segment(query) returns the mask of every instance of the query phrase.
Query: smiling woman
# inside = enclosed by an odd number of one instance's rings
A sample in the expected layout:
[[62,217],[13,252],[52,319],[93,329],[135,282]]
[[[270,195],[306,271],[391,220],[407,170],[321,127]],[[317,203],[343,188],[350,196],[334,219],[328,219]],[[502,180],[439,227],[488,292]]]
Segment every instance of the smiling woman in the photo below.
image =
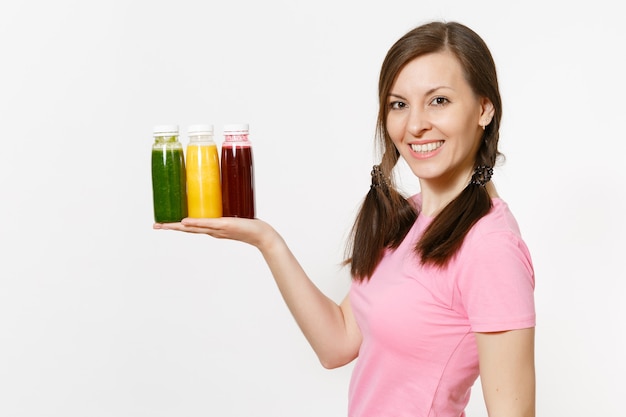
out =
[[[392,46],[382,66],[379,85],[378,137],[384,154],[380,166],[374,169],[383,180],[374,180],[354,226],[349,261],[354,280],[350,294],[352,310],[363,337],[351,387],[351,402],[354,415],[462,415],[471,387],[480,373],[489,415],[533,416],[535,407],[534,358],[534,274],[530,255],[522,239],[515,219],[490,182],[493,167],[500,154],[497,147],[502,109],[494,61],[483,40],[469,28],[457,23],[433,22],[410,31]],[[420,182],[420,194],[406,201],[393,186],[391,172],[401,157]],[[396,404],[404,404],[401,412],[393,410]]]
[[[353,278],[349,294],[340,305],[324,295],[311,281],[275,228],[258,219],[225,218],[217,219],[183,219],[181,223],[155,224],[154,228],[183,231],[242,241],[257,247],[263,255],[289,309],[325,368],[343,366],[358,357],[350,383],[348,413],[352,417],[464,416],[472,386],[480,374],[487,408],[491,416],[532,417],[535,413],[534,332],[535,321],[533,264],[516,222],[506,203],[499,198],[490,179],[497,157],[500,119],[502,108],[494,63],[485,43],[474,31],[458,23],[432,22],[410,31],[393,45],[383,63],[379,83],[378,139],[384,152],[381,163],[372,169],[372,184],[354,224],[346,262]],[[391,172],[402,157],[420,183],[420,193],[406,200],[394,185]]]
[[[479,146],[483,131],[480,126],[488,125],[495,111],[489,99],[476,96],[467,82],[458,60],[449,52],[429,54],[416,58],[405,66],[394,83],[391,93],[387,118],[387,128],[392,141],[413,172],[425,186],[435,187],[441,182],[445,188],[457,182],[461,188],[469,182],[474,164],[474,157]],[[432,214],[438,212],[437,207],[430,209],[422,207],[423,211]]]

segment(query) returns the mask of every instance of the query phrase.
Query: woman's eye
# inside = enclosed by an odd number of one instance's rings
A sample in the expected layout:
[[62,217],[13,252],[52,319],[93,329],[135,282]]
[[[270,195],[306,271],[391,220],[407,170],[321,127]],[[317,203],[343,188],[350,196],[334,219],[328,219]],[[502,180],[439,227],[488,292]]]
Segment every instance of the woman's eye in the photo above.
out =
[[406,107],[406,103],[405,103],[401,101],[394,101],[389,103],[389,108],[392,109],[402,109]]
[[432,105],[438,106],[442,106],[450,102],[449,101],[447,98],[439,96],[440,97],[435,97],[431,102]]

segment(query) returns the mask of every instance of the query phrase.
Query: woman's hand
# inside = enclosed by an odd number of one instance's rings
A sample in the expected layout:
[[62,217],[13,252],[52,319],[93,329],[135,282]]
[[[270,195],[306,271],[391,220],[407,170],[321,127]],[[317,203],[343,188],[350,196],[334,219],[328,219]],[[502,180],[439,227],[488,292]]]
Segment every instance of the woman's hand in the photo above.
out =
[[215,238],[237,240],[254,246],[258,248],[262,251],[278,239],[281,239],[278,233],[268,224],[258,219],[253,219],[229,217],[222,217],[220,218],[186,218],[178,223],[154,223],[153,228],[159,230],[174,230],[199,234],[206,234]]

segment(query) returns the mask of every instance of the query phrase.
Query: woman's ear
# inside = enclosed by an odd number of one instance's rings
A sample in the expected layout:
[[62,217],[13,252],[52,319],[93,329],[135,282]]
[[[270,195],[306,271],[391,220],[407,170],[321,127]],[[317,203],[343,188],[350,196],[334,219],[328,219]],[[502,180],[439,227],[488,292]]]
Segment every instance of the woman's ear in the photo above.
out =
[[483,128],[491,123],[492,120],[495,113],[495,109],[492,102],[487,97],[482,97],[480,102],[481,108],[481,112],[479,120],[479,125],[483,127]]

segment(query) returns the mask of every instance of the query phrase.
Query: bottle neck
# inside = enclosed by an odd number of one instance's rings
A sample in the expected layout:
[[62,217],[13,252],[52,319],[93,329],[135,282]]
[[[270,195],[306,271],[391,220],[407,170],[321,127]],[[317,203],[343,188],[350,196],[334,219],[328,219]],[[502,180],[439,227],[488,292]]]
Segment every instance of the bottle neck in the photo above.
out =
[[155,136],[155,143],[157,144],[161,144],[174,143],[178,142],[178,135],[173,135],[169,136]]
[[247,134],[243,134],[237,133],[239,134],[225,134],[224,137],[225,142],[249,142],[249,135]]
[[214,139],[212,135],[193,135],[189,137],[190,143],[191,144],[210,144],[214,143]]

